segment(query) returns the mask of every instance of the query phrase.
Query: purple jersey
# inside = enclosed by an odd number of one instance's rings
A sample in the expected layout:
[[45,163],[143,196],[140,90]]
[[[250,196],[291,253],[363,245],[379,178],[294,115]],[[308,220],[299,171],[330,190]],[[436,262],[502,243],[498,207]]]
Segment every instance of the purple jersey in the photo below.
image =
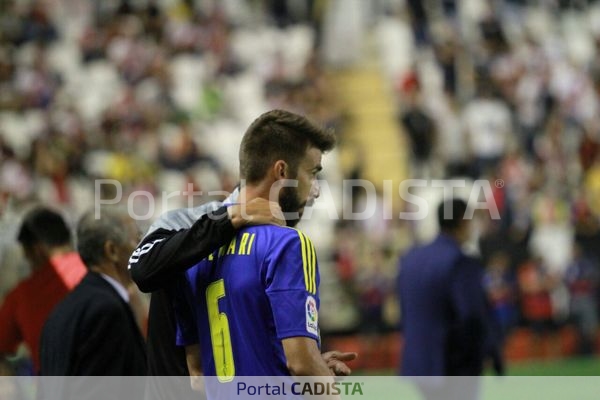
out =
[[278,226],[264,225],[242,229],[231,242],[191,268],[180,282],[175,304],[178,345],[200,344],[202,364],[205,375],[218,377],[221,382],[231,381],[237,376],[276,376],[289,375],[281,339],[303,336],[319,340],[318,316],[319,302],[318,292],[319,274],[315,250],[310,240],[299,230]]

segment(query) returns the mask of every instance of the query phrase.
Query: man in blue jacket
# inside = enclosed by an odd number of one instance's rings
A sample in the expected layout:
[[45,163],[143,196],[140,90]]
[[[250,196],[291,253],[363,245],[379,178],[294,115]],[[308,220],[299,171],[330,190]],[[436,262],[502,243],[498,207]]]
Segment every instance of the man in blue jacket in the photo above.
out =
[[440,233],[431,243],[413,248],[400,259],[398,285],[404,342],[400,372],[405,376],[476,376],[481,374],[489,340],[489,319],[486,299],[482,284],[483,269],[479,262],[465,255],[460,246],[469,238],[470,220],[464,218],[468,205],[461,199],[451,199],[441,203],[437,210]]

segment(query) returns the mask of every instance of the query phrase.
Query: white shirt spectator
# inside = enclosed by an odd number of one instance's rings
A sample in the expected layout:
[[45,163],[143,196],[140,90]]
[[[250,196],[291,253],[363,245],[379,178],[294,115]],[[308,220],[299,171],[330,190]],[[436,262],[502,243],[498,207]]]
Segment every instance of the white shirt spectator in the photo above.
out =
[[511,118],[510,111],[506,105],[502,101],[493,99],[483,98],[474,98],[466,107],[463,114],[463,119],[468,137],[470,141],[473,153],[477,157],[490,159],[491,158],[500,157],[506,151],[509,140],[509,133],[511,130]]

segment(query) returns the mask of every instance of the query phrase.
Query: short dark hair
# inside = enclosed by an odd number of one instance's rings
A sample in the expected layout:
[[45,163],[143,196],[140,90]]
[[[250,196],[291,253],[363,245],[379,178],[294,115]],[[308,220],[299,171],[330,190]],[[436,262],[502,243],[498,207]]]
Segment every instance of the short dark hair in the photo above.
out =
[[92,266],[97,265],[105,259],[104,247],[106,242],[110,240],[117,244],[124,243],[127,239],[126,231],[123,227],[123,218],[116,212],[103,209],[100,217],[96,219],[95,212],[91,211],[83,215],[78,222],[77,231],[77,249],[82,260],[88,268]]
[[29,211],[25,215],[17,238],[21,245],[28,247],[39,243],[47,245],[51,247],[56,247],[71,244],[71,230],[60,213],[44,206],[39,206]]
[[309,147],[313,146],[324,152],[331,150],[335,145],[336,140],[333,131],[323,129],[315,125],[305,117],[285,110],[272,110],[261,115],[251,124],[245,133],[241,143],[239,154],[240,168],[240,178],[245,180],[249,183],[255,183],[264,178],[269,167],[278,160],[285,160],[290,167],[292,174],[296,174],[300,161]]
[[[447,231],[451,232],[456,230],[461,224],[464,219],[465,214],[467,210],[467,204],[463,199],[453,198],[442,201],[439,205],[437,211],[438,223],[441,230],[445,232]],[[446,207],[451,210],[451,215],[448,215],[445,211]]]

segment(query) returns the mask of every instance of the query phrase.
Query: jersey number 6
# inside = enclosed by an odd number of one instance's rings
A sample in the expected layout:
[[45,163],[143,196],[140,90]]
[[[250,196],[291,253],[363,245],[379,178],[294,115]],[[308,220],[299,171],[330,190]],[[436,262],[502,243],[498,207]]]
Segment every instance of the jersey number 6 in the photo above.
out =
[[231,382],[235,376],[235,370],[229,325],[227,317],[225,313],[219,311],[219,307],[218,302],[220,298],[225,297],[225,290],[223,278],[209,285],[206,291],[206,296],[212,347],[217,377],[220,382]]

